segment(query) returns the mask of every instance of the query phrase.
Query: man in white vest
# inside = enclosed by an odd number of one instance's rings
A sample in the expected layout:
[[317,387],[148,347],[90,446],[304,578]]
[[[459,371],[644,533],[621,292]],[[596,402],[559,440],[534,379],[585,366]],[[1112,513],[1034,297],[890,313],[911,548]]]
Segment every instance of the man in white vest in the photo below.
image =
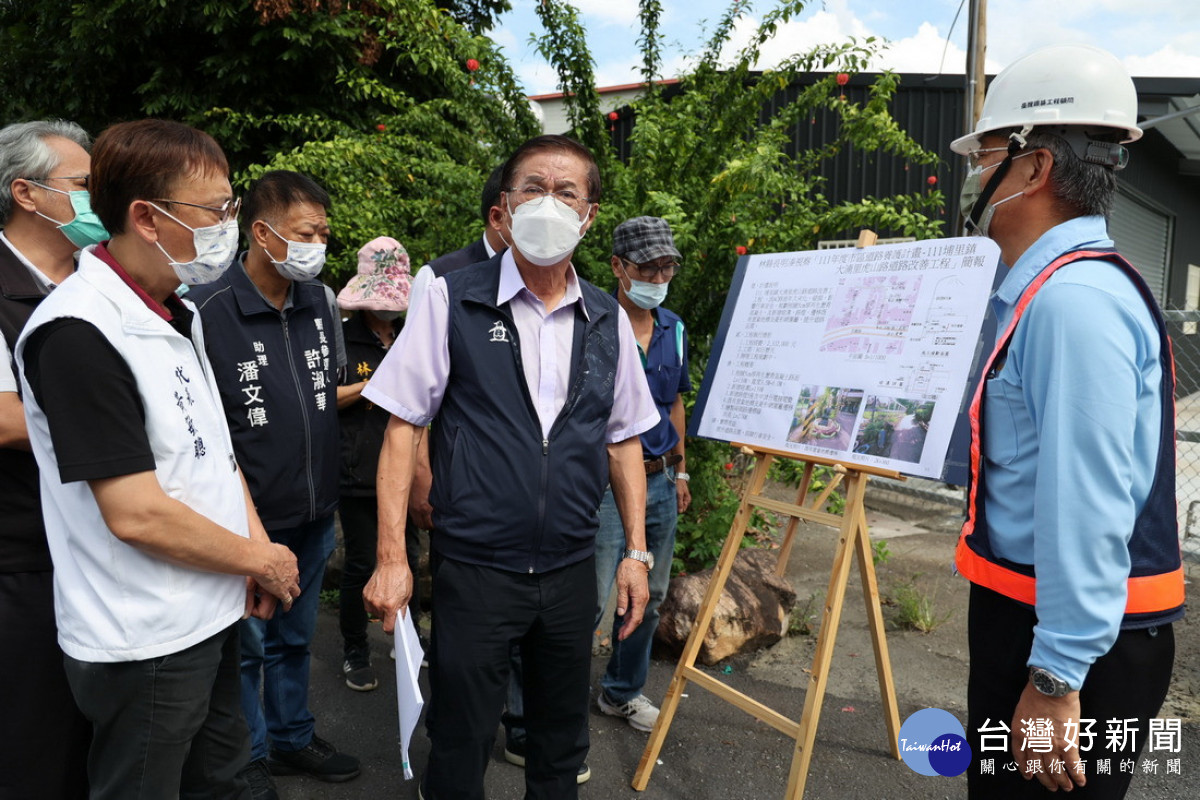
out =
[[236,213],[225,156],[209,135],[179,123],[145,120],[111,126],[95,142],[91,174],[92,206],[113,237],[82,252],[78,270],[37,307],[17,343],[30,441],[41,472],[43,511],[54,568],[57,624],[71,691],[95,733],[88,759],[92,798],[250,798],[249,788],[237,774],[248,758],[248,736],[239,701],[237,621],[246,615],[271,616],[277,597],[286,609],[299,592],[296,560],[288,549],[268,541],[238,468],[204,346],[199,317],[174,294],[178,284],[210,281],[231,262],[237,242]]

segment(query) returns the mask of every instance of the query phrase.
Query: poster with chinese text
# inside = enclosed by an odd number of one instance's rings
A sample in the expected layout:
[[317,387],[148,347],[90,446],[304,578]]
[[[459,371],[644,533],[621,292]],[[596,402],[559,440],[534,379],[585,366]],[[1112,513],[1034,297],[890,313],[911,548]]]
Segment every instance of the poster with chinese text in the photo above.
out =
[[857,248],[749,256],[739,262],[690,426],[691,434],[894,470],[911,475],[939,479],[945,476],[946,461],[976,356],[988,299],[998,270],[999,249],[990,239],[971,237]]

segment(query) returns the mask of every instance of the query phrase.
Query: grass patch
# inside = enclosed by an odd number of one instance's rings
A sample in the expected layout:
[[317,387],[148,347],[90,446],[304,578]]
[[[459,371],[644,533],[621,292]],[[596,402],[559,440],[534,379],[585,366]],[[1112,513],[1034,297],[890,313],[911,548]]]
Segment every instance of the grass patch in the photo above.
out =
[[813,593],[803,605],[797,605],[790,611],[787,635],[792,636],[803,636],[812,635],[818,627],[821,616],[823,593],[819,591]]
[[924,633],[930,633],[948,620],[954,611],[939,612],[935,607],[936,592],[926,593],[916,586],[916,575],[908,581],[899,584],[893,592],[893,605],[895,609],[895,623],[899,628],[914,630]]
[[319,600],[321,608],[328,610],[338,610],[340,603],[340,589],[324,589],[320,591]]

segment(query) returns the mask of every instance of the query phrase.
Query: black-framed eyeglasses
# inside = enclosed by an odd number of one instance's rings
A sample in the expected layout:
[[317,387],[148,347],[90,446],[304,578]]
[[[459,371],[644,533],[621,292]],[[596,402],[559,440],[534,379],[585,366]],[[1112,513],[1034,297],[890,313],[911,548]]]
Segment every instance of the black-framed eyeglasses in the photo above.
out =
[[166,199],[157,199],[152,202],[176,205],[181,205],[203,209],[219,214],[219,222],[224,223],[236,217],[240,209],[241,203],[241,198],[237,197],[228,200],[220,206],[212,206],[182,201]]
[[638,264],[628,259],[622,257],[622,261],[633,267],[641,279],[648,281],[653,280],[656,275],[660,274],[669,279],[674,277],[680,271],[682,267],[679,263],[673,262],[661,265],[644,264]]
[[578,210],[590,203],[590,199],[572,190],[549,191],[535,184],[528,184],[521,187],[509,187],[506,191],[515,194],[520,202],[540,201],[547,196],[552,196],[564,203]]
[[83,175],[81,176],[49,176],[37,178],[29,178],[28,180],[36,184],[53,180],[75,182],[82,183],[82,188],[87,191],[90,187],[90,175]]

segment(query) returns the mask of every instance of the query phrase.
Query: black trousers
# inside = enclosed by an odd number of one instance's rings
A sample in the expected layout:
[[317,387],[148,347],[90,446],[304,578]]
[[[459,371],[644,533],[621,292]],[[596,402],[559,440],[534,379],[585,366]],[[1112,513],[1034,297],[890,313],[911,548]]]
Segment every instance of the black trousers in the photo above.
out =
[[[969,797],[973,800],[1012,800],[1022,798],[1048,798],[1052,796],[1037,780],[1026,781],[1019,771],[1003,769],[1013,763],[1011,752],[981,751],[984,741],[979,730],[990,720],[989,728],[996,728],[1000,722],[1011,727],[1014,710],[1028,680],[1028,660],[1037,618],[1033,609],[983,587],[971,585],[969,621],[970,671],[968,689],[968,737],[974,754],[968,773]],[[1086,785],[1071,792],[1070,797],[1117,799],[1124,797],[1134,773],[1121,770],[1121,763],[1131,759],[1140,770],[1139,756],[1130,744],[1108,750],[1107,719],[1137,720],[1136,750],[1144,750],[1149,731],[1149,720],[1157,715],[1168,690],[1174,657],[1174,634],[1171,624],[1155,628],[1121,631],[1111,650],[1092,665],[1080,693],[1081,718],[1097,720],[1092,728],[1096,735],[1090,751],[1079,753],[1085,763]],[[981,774],[981,759],[994,759],[994,774]],[[1109,758],[1110,774],[1097,774],[1097,762]],[[1164,761],[1179,754],[1160,753],[1160,771],[1165,769]]]
[[[344,644],[344,657],[359,656],[365,657],[368,653],[367,618],[362,593],[376,566],[378,529],[377,499],[373,496],[356,496],[342,495],[339,499],[339,515],[343,532],[344,558],[339,604],[339,622]],[[413,614],[414,625],[420,620],[419,570],[420,562],[420,542],[417,528],[410,522],[406,530],[407,561],[413,576],[409,612]]]
[[64,660],[67,677],[81,710],[93,723],[94,736],[88,761],[92,800],[161,800],[178,797],[182,800],[251,800],[250,788],[237,773],[249,762],[249,731],[241,709],[239,663],[241,649],[237,623],[210,637],[177,653],[139,661],[104,663],[78,661],[68,656]]
[[578,797],[577,772],[586,757],[591,634],[596,602],[594,557],[541,575],[516,573],[435,557],[431,561],[433,572],[432,630],[429,678],[432,693],[426,722],[432,747],[422,786],[425,800],[484,800],[483,782],[507,691],[510,649],[519,645],[524,669],[525,724],[527,731],[526,792],[527,800],[573,800]]
[[26,800],[33,797],[48,800],[82,800],[88,796],[87,758],[92,726],[78,710],[64,672],[62,652],[58,645],[53,600],[53,573],[47,570],[38,572],[0,573],[0,666],[0,800]]

